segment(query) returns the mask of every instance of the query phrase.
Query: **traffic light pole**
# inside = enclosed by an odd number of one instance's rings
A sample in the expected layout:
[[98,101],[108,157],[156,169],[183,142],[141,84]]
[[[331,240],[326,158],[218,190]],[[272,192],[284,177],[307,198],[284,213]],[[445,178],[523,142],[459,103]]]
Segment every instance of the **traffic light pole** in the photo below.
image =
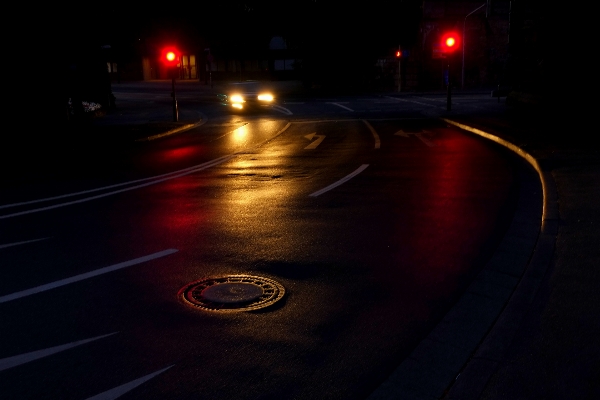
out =
[[447,81],[447,111],[451,111],[451,88],[450,69],[450,63],[448,60],[447,73],[448,78]]
[[173,71],[172,80],[172,94],[173,120],[174,122],[178,122],[178,108],[175,90],[175,75]]

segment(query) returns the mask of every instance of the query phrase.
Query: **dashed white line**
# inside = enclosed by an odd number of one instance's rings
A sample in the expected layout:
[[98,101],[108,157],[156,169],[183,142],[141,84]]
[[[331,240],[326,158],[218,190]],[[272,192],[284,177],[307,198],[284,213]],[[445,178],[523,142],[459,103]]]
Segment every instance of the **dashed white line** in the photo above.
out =
[[166,256],[174,253],[178,251],[177,249],[169,249],[155,253],[128,261],[123,262],[71,277],[25,290],[6,295],[0,297],[0,303],[3,303],[60,287],[111,272]]
[[356,170],[343,178],[332,184],[320,190],[309,195],[309,197],[316,197],[331,190],[353,178],[354,177],[359,174],[366,169],[369,165],[370,164],[363,164]]
[[165,368],[137,379],[94,396],[88,398],[87,400],[112,400],[116,399],[140,385],[173,367],[173,365]]
[[116,332],[105,335],[99,336],[70,343],[56,346],[23,354],[2,359],[0,359],[0,371],[8,369],[27,363],[70,349],[75,347],[113,335],[119,332]]
[[5,244],[0,245],[0,249],[16,246],[25,244],[32,243],[40,241],[50,239],[48,238],[39,238],[41,239],[36,239],[18,242],[11,243]]

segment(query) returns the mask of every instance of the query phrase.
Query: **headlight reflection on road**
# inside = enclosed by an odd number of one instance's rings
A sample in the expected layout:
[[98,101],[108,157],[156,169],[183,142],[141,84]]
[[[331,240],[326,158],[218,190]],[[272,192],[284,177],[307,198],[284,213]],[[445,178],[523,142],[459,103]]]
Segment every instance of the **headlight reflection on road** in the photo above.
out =
[[233,132],[233,138],[236,143],[244,142],[246,141],[249,134],[249,131],[248,124],[245,124],[245,125],[237,129]]

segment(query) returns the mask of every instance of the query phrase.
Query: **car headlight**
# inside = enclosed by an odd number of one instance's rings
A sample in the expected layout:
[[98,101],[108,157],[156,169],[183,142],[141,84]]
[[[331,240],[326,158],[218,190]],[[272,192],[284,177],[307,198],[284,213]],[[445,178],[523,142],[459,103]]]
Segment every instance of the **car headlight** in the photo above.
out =
[[269,102],[273,101],[273,97],[271,94],[267,93],[262,93],[258,95],[258,100],[260,101],[264,101]]
[[243,103],[244,101],[244,97],[238,94],[233,94],[235,95],[231,95],[230,100],[233,103]]

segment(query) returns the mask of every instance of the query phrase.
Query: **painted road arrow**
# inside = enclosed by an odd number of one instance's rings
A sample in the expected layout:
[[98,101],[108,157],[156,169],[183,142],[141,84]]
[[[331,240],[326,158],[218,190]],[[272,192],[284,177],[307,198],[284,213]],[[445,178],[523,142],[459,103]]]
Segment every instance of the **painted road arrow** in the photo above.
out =
[[396,136],[401,136],[407,138],[410,136],[408,135],[414,135],[418,138],[425,144],[430,147],[432,147],[437,146],[433,142],[424,137],[423,136],[421,132],[406,132],[402,130],[400,130],[395,133]]
[[305,149],[314,149],[324,140],[326,136],[324,135],[317,135],[316,132],[308,135],[303,136],[309,140],[313,140],[316,135],[317,139],[312,142],[312,143],[305,147]]

